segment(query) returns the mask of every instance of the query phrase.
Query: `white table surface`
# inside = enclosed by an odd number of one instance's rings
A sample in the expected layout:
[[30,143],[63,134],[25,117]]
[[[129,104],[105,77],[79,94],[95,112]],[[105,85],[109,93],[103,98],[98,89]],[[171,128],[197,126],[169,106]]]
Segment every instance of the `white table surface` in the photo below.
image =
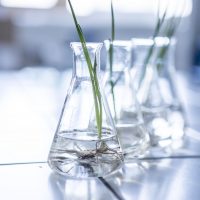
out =
[[126,164],[118,172],[103,179],[95,179],[83,180],[64,178],[53,174],[46,162],[57,121],[69,83],[70,77],[70,72],[59,72],[51,68],[28,68],[23,70],[14,72],[1,72],[0,75],[0,163],[0,199],[5,200],[62,200],[67,199],[108,200],[112,199],[143,200],[200,200],[200,133],[191,128],[187,129],[185,139],[182,148],[163,151],[159,149],[152,149],[147,157],[141,160],[136,163]]

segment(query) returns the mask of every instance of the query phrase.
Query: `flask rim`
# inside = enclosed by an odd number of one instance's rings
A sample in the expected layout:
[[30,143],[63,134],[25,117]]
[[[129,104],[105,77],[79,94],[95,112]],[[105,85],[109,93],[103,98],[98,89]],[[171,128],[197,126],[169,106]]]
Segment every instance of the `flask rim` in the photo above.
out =
[[151,38],[133,38],[131,39],[133,44],[133,46],[152,46],[154,43],[155,41],[155,45],[158,47],[166,46],[171,45],[175,45],[176,43],[176,38],[162,37],[158,36],[160,37],[155,37],[155,39]]
[[[101,48],[103,45],[103,43],[99,42],[86,42],[86,47],[89,48],[87,47],[96,48]],[[77,48],[75,47],[82,48],[82,43],[80,42],[71,42],[70,45],[71,48]]]
[[132,44],[131,40],[115,40],[111,42],[112,41],[108,40],[104,40],[104,44],[106,48],[106,49],[110,49],[109,48],[111,44],[111,43],[115,46],[113,47],[122,47],[130,49],[132,48]]

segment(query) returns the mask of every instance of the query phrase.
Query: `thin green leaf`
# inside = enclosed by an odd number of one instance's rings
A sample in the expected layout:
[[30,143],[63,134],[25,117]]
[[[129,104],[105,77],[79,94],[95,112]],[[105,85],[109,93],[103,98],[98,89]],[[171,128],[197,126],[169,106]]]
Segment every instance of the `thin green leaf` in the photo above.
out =
[[143,67],[143,71],[139,81],[139,88],[141,84],[143,79],[144,79],[144,77],[146,73],[146,71],[148,64],[150,61],[155,49],[155,38],[158,36],[165,21],[166,16],[168,11],[168,7],[167,6],[161,18],[160,17],[159,9],[161,8],[158,8],[158,17],[156,25],[154,31],[152,41],[153,39],[153,43],[150,47],[144,60]]
[[109,51],[109,55],[110,71],[110,82],[111,92],[113,103],[114,113],[115,121],[116,119],[116,112],[115,99],[114,88],[113,79],[112,81],[113,77],[112,78],[113,74],[113,53],[114,55],[113,46],[113,42],[115,39],[115,22],[114,11],[113,4],[112,0],[111,1],[111,8],[110,6],[111,12],[111,37]]
[[[168,21],[168,22],[165,27],[163,34],[163,36],[169,38],[170,41],[171,39],[175,34],[178,28],[182,18],[182,16],[177,19],[175,16],[176,14],[176,12],[174,12],[174,16],[169,20]],[[166,55],[168,51],[170,44],[170,43],[167,45],[162,47],[159,52],[157,58],[157,60],[162,61]],[[162,66],[162,63],[157,62],[159,63],[157,65],[157,66],[159,72]],[[182,14],[183,15],[185,7],[185,4],[183,7],[183,11],[181,12]]]
[[95,70],[94,76],[94,80],[96,81],[94,81],[96,85],[95,90],[97,91],[95,91],[97,96],[98,102],[98,107],[99,111],[98,109],[99,117],[99,122],[98,120],[99,124],[98,128],[99,130],[98,129],[99,134],[99,138],[101,138],[102,130],[101,132],[102,128],[102,104],[101,95],[99,91],[100,91],[100,89],[99,85],[96,71],[97,67],[97,62],[96,57],[95,55],[94,64],[94,72]]
[[70,8],[76,28],[83,50],[84,55],[87,63],[90,76],[92,84],[93,95],[95,107],[96,121],[98,132],[99,139],[101,139],[102,131],[102,107],[101,96],[98,83],[96,72],[97,63],[96,60],[96,55],[95,57],[94,66],[92,66],[92,64],[88,50],[86,45],[86,41],[80,25],[79,25],[72,5],[70,0],[68,0]]
[[112,0],[111,1],[111,13],[112,27],[112,31],[111,29],[112,33],[112,38],[111,36],[113,42],[115,39],[115,21],[114,12]]

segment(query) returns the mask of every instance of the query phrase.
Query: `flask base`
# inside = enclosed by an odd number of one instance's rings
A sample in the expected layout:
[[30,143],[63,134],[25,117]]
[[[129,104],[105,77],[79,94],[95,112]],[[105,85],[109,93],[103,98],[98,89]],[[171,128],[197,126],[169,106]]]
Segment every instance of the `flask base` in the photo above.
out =
[[98,139],[97,134],[90,132],[83,132],[77,131],[75,132],[62,132],[58,134],[56,138],[54,138],[54,143],[51,149],[48,162],[50,167],[56,172],[63,175],[71,177],[83,178],[92,177],[102,177],[107,175],[118,169],[122,163],[122,158],[116,137],[116,136],[102,132],[102,140]]

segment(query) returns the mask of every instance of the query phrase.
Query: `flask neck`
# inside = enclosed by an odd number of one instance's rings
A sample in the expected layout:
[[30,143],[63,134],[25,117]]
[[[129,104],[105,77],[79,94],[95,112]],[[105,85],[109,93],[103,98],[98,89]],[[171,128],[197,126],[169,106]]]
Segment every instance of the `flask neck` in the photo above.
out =
[[165,66],[174,65],[174,47],[176,43],[175,39],[173,37],[172,39],[165,37],[157,37],[154,39],[149,39],[151,38],[146,39],[142,38],[133,38],[132,40],[134,48],[133,50],[134,58],[133,65],[136,66],[152,65],[156,65],[158,70],[162,70]]
[[114,72],[118,72],[123,71],[127,68],[130,68],[131,66],[131,59],[132,59],[131,55],[132,45],[130,41],[117,41],[117,40],[112,42],[108,40],[104,41],[106,47],[107,53],[107,58],[106,71],[111,73]]
[[[97,74],[99,74],[100,68],[100,52],[102,45],[102,43],[86,43],[86,45],[89,55],[90,59],[86,61],[86,57],[83,50],[81,43],[77,42],[73,42],[71,43],[71,47],[73,50],[73,63],[74,61],[73,68],[73,76],[80,78],[90,78],[90,73],[89,69],[88,62],[91,63],[93,69],[96,68],[95,70]],[[96,61],[96,66],[95,64]]]

